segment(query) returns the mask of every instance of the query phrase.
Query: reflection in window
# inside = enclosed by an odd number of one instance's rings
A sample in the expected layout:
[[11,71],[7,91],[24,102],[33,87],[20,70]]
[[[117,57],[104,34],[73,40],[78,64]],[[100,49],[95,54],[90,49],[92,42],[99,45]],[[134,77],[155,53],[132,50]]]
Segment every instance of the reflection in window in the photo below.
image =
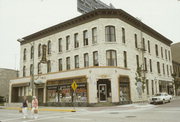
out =
[[96,27],[92,29],[92,44],[96,44],[97,42],[97,28]]
[[116,51],[114,50],[110,50],[106,51],[106,54],[107,66],[117,66],[117,58]]
[[105,35],[106,39],[105,37],[106,42],[115,42],[116,41],[115,32],[115,27],[113,26],[106,26],[105,29],[105,33],[106,37]]
[[67,57],[66,60],[66,69],[69,70],[70,70],[70,57]]
[[62,52],[62,38],[60,38],[58,39],[59,47],[59,52]]
[[25,47],[23,54],[23,59],[25,62],[26,58],[26,49]]
[[38,57],[42,56],[41,55],[41,44],[39,44],[38,49]]
[[88,45],[88,31],[86,30],[84,31],[83,32],[83,40],[84,46]]
[[94,52],[93,53],[93,66],[99,66],[98,56],[98,52],[96,51]]
[[51,61],[49,61],[51,60],[47,61],[47,73],[50,72],[51,72]]
[[85,54],[84,55],[84,67],[88,67],[89,65],[89,60],[88,53],[87,53]]
[[51,54],[51,41],[48,41],[48,54]]
[[79,46],[78,33],[74,34],[74,48],[78,48]]
[[79,56],[77,54],[75,57],[75,68],[79,68]]
[[62,63],[62,59],[59,59],[59,71],[62,71],[63,66]]
[[31,46],[31,54],[30,58],[33,59],[34,55],[34,46]]

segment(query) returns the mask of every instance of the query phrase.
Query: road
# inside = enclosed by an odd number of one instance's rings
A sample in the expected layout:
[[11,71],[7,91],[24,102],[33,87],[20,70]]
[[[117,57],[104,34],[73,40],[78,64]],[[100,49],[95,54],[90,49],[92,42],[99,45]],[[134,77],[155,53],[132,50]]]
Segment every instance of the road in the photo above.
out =
[[3,122],[180,122],[180,99],[176,99],[176,100],[171,101],[171,103],[167,103],[162,105],[158,105],[138,104],[120,106],[108,107],[103,107],[83,108],[76,108],[78,112],[57,112],[53,111],[53,112],[44,111],[40,111],[38,119],[32,119],[29,115],[29,118],[25,119],[23,119],[21,114],[16,110],[10,110],[0,109],[0,121]]

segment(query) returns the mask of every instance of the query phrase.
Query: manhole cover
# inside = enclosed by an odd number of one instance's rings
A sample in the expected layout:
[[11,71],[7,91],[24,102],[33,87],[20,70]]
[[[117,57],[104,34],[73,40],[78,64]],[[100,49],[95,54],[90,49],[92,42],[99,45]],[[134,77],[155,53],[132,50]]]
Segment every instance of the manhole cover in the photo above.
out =
[[109,114],[119,114],[119,112],[112,112]]
[[126,116],[126,118],[133,118],[137,116],[135,116]]

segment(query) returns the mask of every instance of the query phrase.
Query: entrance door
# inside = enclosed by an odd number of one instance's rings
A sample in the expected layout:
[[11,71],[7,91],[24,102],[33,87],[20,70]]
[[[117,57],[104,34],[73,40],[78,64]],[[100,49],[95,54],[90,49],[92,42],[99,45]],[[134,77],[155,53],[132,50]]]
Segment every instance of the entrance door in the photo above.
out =
[[39,104],[43,103],[43,88],[38,88],[38,100]]
[[107,89],[106,84],[99,84],[99,98],[100,102],[106,102],[107,98]]

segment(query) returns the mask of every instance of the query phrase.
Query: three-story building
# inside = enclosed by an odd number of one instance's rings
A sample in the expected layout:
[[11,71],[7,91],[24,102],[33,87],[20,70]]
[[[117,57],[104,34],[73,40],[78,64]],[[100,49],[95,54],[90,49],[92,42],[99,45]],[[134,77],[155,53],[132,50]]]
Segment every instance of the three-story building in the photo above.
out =
[[[10,102],[18,102],[24,94],[25,96],[31,95],[32,79],[35,84],[33,88],[34,93],[38,96],[40,102],[47,103],[51,102],[60,103],[70,103],[74,100],[81,103],[88,104],[94,104],[104,102],[119,104],[144,101],[148,100],[148,97],[160,92],[169,92],[173,90],[173,80],[171,76],[172,68],[172,62],[170,44],[173,42],[132,16],[120,9],[99,9],[70,20],[48,28],[25,37],[20,41],[21,47],[20,74],[20,78],[11,81],[10,88],[11,88],[11,92]],[[74,95],[71,85],[75,81],[78,86]]]

